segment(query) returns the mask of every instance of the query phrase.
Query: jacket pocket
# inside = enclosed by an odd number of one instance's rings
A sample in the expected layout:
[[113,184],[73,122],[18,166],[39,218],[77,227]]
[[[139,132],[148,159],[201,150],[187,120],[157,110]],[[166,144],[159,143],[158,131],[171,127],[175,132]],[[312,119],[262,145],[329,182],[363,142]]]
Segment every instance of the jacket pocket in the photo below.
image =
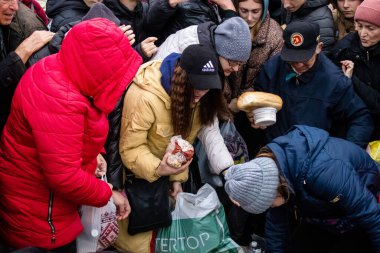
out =
[[157,125],[156,134],[163,137],[169,137],[173,136],[174,132],[173,131],[173,127],[169,124],[163,124],[158,123]]

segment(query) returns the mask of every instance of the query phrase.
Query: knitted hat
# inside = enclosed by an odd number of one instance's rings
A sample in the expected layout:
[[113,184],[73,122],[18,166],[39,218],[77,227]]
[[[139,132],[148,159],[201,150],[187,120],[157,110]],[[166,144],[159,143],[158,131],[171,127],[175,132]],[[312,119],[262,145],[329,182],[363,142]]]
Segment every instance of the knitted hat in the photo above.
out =
[[251,51],[251,38],[250,31],[248,25],[242,18],[238,17],[233,17],[226,20],[217,26],[214,32],[215,44],[216,51],[218,55],[223,57],[228,60],[236,61],[245,62],[249,59]]
[[364,0],[358,7],[356,10],[354,19],[363,21],[373,24],[379,27],[380,27],[380,0]]
[[225,177],[226,181],[225,186],[225,190],[230,197],[236,201],[239,202],[241,207],[248,212],[256,214],[265,212],[272,204],[276,197],[279,183],[279,172],[276,163],[270,158],[261,157],[252,160],[248,162],[230,167],[227,172]]

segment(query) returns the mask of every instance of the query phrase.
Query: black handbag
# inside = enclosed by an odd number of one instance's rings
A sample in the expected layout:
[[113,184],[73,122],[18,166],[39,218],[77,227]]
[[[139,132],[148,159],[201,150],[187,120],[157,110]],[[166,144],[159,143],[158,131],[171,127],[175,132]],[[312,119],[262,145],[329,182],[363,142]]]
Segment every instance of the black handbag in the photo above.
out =
[[153,182],[150,182],[146,180],[137,178],[132,175],[128,175],[125,184],[126,193],[131,207],[131,211],[129,218],[128,233],[132,235],[164,227],[170,226],[172,221],[169,197],[169,177],[161,177],[157,180]]

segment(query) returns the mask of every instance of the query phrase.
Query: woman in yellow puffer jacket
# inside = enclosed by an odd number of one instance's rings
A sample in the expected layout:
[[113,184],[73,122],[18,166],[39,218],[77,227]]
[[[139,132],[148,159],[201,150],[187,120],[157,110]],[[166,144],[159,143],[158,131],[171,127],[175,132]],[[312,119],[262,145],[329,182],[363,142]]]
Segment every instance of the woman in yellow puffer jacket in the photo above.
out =
[[[215,117],[224,114],[228,114],[228,108],[222,94],[222,85],[218,73],[218,59],[213,50],[205,45],[190,45],[182,54],[173,53],[163,60],[149,62],[141,66],[128,91],[125,96],[124,103],[120,137],[120,154],[124,164],[136,177],[152,182],[163,176],[169,176],[171,184],[171,196],[175,198],[182,189],[180,184],[188,179],[188,167],[191,161],[179,168],[172,167],[167,164],[165,152],[172,136],[180,135],[192,144],[202,126],[213,124]],[[115,246],[120,250],[139,253],[149,253],[152,236],[152,231],[131,235],[127,233],[128,221],[122,221],[120,225],[120,234]]]

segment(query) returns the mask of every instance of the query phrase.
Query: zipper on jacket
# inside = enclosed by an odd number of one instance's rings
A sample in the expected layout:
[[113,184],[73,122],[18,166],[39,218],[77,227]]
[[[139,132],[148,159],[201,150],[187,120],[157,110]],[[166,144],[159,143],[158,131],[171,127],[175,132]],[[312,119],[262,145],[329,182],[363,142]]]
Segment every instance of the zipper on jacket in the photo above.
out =
[[52,215],[53,199],[54,195],[53,192],[50,192],[49,201],[48,214],[48,218],[47,220],[49,225],[51,229],[52,236],[51,241],[53,243],[55,243],[56,239],[55,234],[55,228],[52,221]]
[[367,61],[369,61],[369,51],[368,50],[366,51],[367,57]]

